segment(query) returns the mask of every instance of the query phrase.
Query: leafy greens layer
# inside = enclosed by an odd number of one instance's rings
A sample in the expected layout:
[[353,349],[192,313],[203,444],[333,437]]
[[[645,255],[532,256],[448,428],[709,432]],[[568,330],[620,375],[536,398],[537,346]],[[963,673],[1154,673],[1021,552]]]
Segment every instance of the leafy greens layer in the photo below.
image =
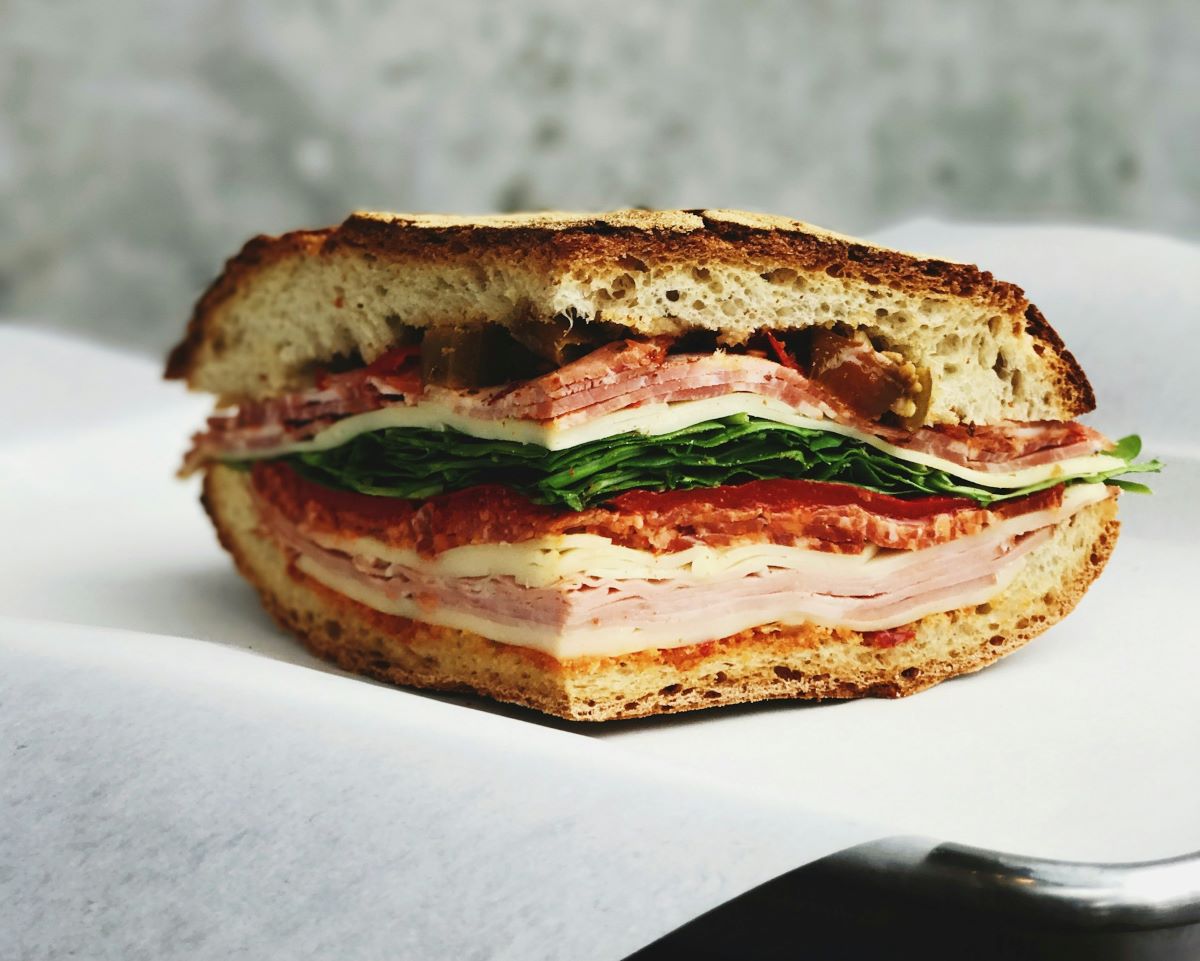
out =
[[[536,445],[478,438],[451,430],[392,428],[365,433],[332,450],[294,454],[286,458],[300,473],[324,485],[373,495],[421,499],[482,484],[501,484],[521,492],[535,502],[580,510],[629,490],[665,490],[714,487],[759,479],[788,478],[842,482],[883,493],[901,496],[948,495],[969,497],[982,505],[1027,494],[1064,482],[1062,476],[1014,490],[994,490],[968,483],[940,470],[902,461],[863,442],[837,434],[737,415],[654,436],[630,432],[557,452]],[[1160,470],[1158,461],[1134,464],[1142,443],[1130,435],[1108,453],[1124,461],[1119,469],[1068,479],[1081,482],[1109,482],[1128,490],[1147,491],[1144,485],[1114,479],[1117,475]]]

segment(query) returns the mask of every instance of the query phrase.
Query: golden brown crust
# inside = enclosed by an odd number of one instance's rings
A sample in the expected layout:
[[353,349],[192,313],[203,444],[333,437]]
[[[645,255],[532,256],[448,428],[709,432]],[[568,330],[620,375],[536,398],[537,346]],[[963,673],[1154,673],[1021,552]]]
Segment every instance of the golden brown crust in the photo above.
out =
[[192,380],[202,343],[215,335],[214,310],[265,266],[292,256],[327,256],[349,250],[365,258],[422,265],[462,259],[496,262],[517,257],[549,273],[567,273],[584,263],[666,261],[695,264],[786,265],[795,271],[823,274],[864,285],[902,290],[912,296],[963,298],[986,310],[1026,319],[1026,328],[1042,354],[1049,352],[1061,408],[1079,415],[1094,408],[1092,389],[1077,362],[1021,289],[971,265],[926,258],[884,248],[785,218],[723,210],[650,211],[630,210],[598,215],[551,213],[465,218],[425,215],[355,213],[337,228],[257,237],[230,261],[196,306],[183,341],[171,352],[166,371],[167,378]]
[[443,690],[469,691],[573,720],[630,718],[752,701],[783,698],[897,697],[920,691],[950,677],[976,671],[1020,647],[1070,612],[1109,559],[1118,533],[1115,497],[1087,508],[1062,525],[1050,542],[1034,550],[1017,580],[991,603],[923,618],[908,626],[915,636],[894,646],[854,631],[813,626],[759,628],[720,640],[675,649],[560,662],[538,651],[494,642],[478,635],[383,614],[338,595],[291,568],[284,554],[267,538],[258,536],[245,474],[215,466],[206,473],[204,502],[222,541],[280,626],[299,636],[314,653],[346,669],[395,684]]
[[1026,303],[1022,290],[970,265],[916,257],[822,230],[802,222],[773,217],[730,219],[726,211],[689,210],[685,211],[632,211],[581,218],[576,215],[539,214],[473,222],[355,213],[327,237],[327,250],[348,246],[380,256],[440,259],[444,252],[501,258],[539,250],[546,265],[573,264],[582,259],[612,261],[621,257],[648,258],[668,257],[697,263],[786,262],[800,270],[821,271],[871,284],[905,288],[921,293],[969,297],[1003,311]]

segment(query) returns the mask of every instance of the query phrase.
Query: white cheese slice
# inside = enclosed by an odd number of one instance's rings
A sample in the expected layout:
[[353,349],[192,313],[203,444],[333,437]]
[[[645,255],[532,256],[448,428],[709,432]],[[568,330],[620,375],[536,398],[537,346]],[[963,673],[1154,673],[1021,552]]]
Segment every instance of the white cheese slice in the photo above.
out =
[[[580,577],[718,581],[754,575],[771,568],[859,578],[866,574],[882,582],[922,559],[923,551],[879,549],[871,546],[860,552],[843,554],[764,542],[715,547],[699,544],[680,551],[658,553],[622,546],[596,534],[559,534],[521,541],[470,545],[451,548],[429,557],[409,548],[391,547],[378,539],[312,531],[305,535],[321,548],[377,562],[416,569],[438,577],[466,578],[508,576],[524,587],[545,587]],[[1059,506],[1023,514],[984,529],[990,536],[1008,538],[1059,522],[1085,507],[1111,496],[1111,489],[1100,484],[1068,487]]]
[[735,609],[714,610],[712,605],[697,604],[694,613],[647,623],[597,621],[556,626],[529,620],[502,620],[452,606],[431,606],[414,596],[386,591],[381,580],[351,575],[324,564],[319,556],[301,554],[296,567],[327,587],[376,611],[479,634],[506,643],[540,650],[560,660],[581,657],[614,656],[649,649],[667,649],[729,636],[766,624],[793,625],[807,623],[865,631],[893,628],[930,614],[983,603],[1007,588],[1025,563],[1021,551],[990,565],[985,576],[972,576],[953,589],[927,594],[920,591],[921,576],[909,571],[939,552],[952,552],[951,562],[970,567],[972,557],[986,556],[1012,538],[1062,522],[1087,505],[1112,495],[1103,485],[1084,485],[1070,489],[1059,506],[1012,518],[976,534],[921,551],[868,551],[855,555],[839,555],[802,548],[768,545],[721,548],[700,547],[663,555],[620,547],[601,537],[574,534],[515,543],[453,548],[430,558],[391,549],[372,539],[311,538],[326,548],[415,567],[434,575],[469,578],[511,576],[522,586],[571,588],[582,578],[622,577],[634,584],[658,579],[695,587],[699,597],[719,596],[722,584],[732,584],[745,577],[768,577],[771,570],[785,569],[868,584],[908,583],[917,591],[906,600],[902,590],[886,616],[855,613],[863,597],[790,592],[771,592]]

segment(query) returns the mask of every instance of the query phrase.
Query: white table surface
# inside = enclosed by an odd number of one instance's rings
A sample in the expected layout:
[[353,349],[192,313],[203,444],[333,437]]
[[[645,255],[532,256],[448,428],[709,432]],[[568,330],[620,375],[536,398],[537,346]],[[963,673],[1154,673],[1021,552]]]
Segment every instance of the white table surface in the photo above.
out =
[[336,946],[344,957],[619,957],[690,916],[781,871],[854,842],[888,833],[918,833],[1042,856],[1114,861],[1165,856],[1200,847],[1199,638],[1188,604],[1195,592],[1200,464],[1189,359],[1199,348],[1198,248],[1154,237],[1069,228],[971,228],[921,222],[884,234],[885,242],[975,261],[1023,283],[1089,372],[1101,402],[1095,422],[1114,436],[1138,428],[1151,452],[1171,460],[1150,498],[1123,498],[1124,533],[1111,566],[1071,618],[998,666],[899,702],[755,706],[595,727],[556,723],[473,699],[428,697],[349,678],[317,662],[275,629],[220,551],[189,485],[169,476],[208,402],[157,381],[157,363],[16,328],[0,328],[0,400],[13,416],[0,452],[0,517],[8,544],[0,570],[0,632],[0,957],[322,957]]

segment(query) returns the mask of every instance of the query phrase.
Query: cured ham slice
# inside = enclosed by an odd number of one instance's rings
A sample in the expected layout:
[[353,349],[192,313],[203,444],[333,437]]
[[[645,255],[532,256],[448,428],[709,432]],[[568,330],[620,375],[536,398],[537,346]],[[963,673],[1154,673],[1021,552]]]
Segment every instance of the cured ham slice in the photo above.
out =
[[[453,548],[432,558],[388,555],[374,538],[342,535],[337,548],[260,496],[259,509],[265,531],[292,555],[297,571],[358,602],[381,612],[478,632],[492,639],[540,649],[560,658],[621,654],[638,650],[673,647],[718,638],[763,625],[811,622],[860,631],[888,631],[929,614],[984,602],[1012,581],[1025,554],[1048,538],[1052,527],[1086,506],[1112,495],[1101,485],[1083,485],[1050,502],[1038,501],[1032,510],[1002,518],[979,531],[916,550],[880,551],[866,544],[858,554],[830,556],[805,548],[740,553],[734,557],[708,556],[705,563],[676,565],[670,556],[630,561],[623,547],[592,547],[593,557],[602,558],[605,550],[618,551],[612,562],[565,568],[563,575],[548,582],[530,582],[524,571],[546,545],[544,540],[493,545],[483,564],[476,555],[474,576],[457,576],[457,555],[474,547]],[[606,569],[633,569],[635,576],[616,576]]]
[[381,375],[369,369],[327,377],[314,389],[243,406],[234,412],[210,418],[207,431],[197,436],[184,464],[187,472],[213,459],[251,457],[264,452],[276,455],[292,445],[309,440],[344,418],[392,407],[418,408],[431,405],[457,416],[479,422],[516,421],[558,426],[578,426],[613,413],[652,404],[677,404],[733,394],[778,401],[803,417],[850,426],[905,449],[925,453],[976,471],[998,472],[1038,466],[1096,453],[1107,444],[1102,435],[1076,422],[1005,423],[983,427],[959,426],[925,427],[909,432],[865,420],[797,368],[746,353],[668,354],[665,340],[615,342],[539,378],[499,388],[460,390],[423,386],[413,365]]

